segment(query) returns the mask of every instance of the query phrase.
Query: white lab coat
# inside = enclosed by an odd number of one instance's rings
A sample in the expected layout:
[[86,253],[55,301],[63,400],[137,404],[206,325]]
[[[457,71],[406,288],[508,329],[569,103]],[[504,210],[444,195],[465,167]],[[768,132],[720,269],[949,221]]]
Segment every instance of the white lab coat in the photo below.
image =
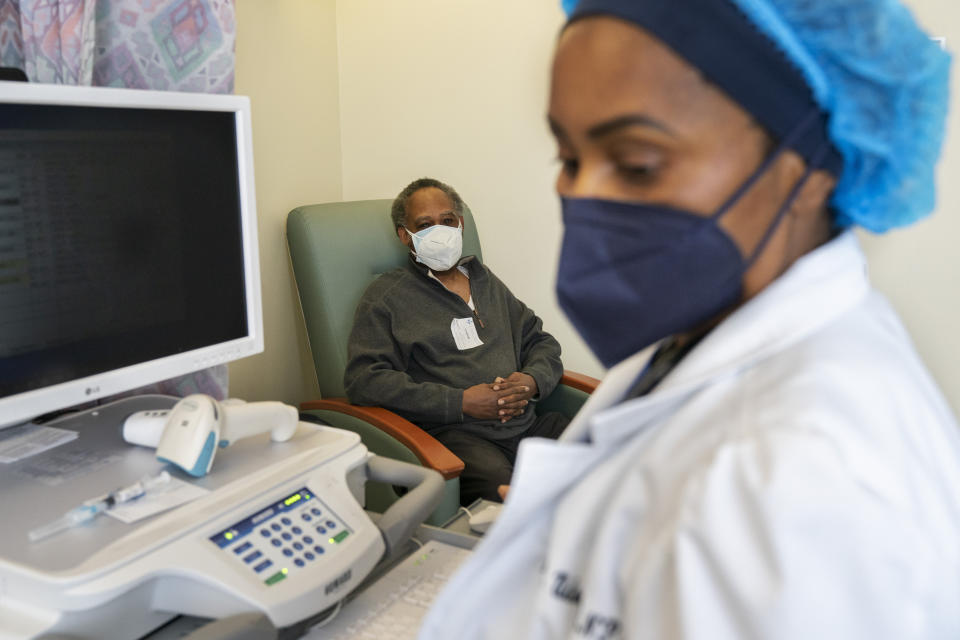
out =
[[620,402],[649,357],[649,349],[613,368],[559,442],[534,439],[523,442],[506,508],[469,561],[442,592],[422,627],[420,640],[473,639],[774,639],[779,640],[960,638],[960,434],[954,418],[916,354],[892,309],[868,284],[864,259],[854,236],[847,233],[801,259],[789,271],[712,331],[649,396]]

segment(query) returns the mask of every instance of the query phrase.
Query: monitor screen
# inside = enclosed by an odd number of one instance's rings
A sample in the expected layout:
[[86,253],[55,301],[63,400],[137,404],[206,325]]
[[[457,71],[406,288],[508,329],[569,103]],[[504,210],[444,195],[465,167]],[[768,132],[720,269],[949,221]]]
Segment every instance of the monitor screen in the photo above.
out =
[[[262,350],[250,149],[248,101],[237,97],[64,87],[30,87],[3,82],[0,86],[0,425],[28,419],[31,415],[3,415],[29,399],[34,415],[63,407],[72,397],[77,402],[136,387]],[[61,394],[73,383],[74,393]]]

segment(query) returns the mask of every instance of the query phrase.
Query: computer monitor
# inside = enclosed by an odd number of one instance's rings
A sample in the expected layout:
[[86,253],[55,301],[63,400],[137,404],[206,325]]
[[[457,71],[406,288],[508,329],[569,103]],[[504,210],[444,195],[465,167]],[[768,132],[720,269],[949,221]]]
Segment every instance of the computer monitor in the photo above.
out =
[[0,427],[21,423],[46,413],[254,354],[263,350],[262,318],[249,99],[244,97],[0,82]]

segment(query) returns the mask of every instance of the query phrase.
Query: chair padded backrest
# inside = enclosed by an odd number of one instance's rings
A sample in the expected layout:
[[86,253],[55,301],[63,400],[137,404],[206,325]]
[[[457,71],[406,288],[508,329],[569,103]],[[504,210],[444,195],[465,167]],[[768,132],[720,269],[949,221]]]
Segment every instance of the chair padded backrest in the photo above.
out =
[[[408,251],[399,240],[390,220],[391,200],[368,200],[311,205],[299,207],[290,212],[287,219],[287,236],[293,269],[320,389],[323,397],[344,396],[343,375],[347,361],[347,346],[356,308],[365,289],[379,275],[403,265],[407,259]],[[470,212],[465,206],[464,216],[463,255],[473,255],[482,260],[478,233]]]

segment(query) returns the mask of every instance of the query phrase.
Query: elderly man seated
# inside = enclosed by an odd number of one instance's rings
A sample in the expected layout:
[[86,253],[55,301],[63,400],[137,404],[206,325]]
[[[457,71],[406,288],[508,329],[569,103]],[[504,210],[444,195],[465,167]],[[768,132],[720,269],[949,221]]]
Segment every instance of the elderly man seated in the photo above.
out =
[[559,343],[542,329],[542,321],[474,256],[462,257],[463,201],[453,188],[434,179],[422,178],[408,185],[393,202],[391,218],[400,242],[410,249],[410,261],[402,267],[382,275],[367,288],[358,306],[349,343],[344,385],[351,403],[385,406],[427,430],[466,464],[461,477],[461,502],[466,505],[479,498],[499,501],[498,486],[509,483],[520,439],[532,436],[557,438],[568,422],[557,412],[538,416],[533,411],[537,399],[551,394],[562,374]]

